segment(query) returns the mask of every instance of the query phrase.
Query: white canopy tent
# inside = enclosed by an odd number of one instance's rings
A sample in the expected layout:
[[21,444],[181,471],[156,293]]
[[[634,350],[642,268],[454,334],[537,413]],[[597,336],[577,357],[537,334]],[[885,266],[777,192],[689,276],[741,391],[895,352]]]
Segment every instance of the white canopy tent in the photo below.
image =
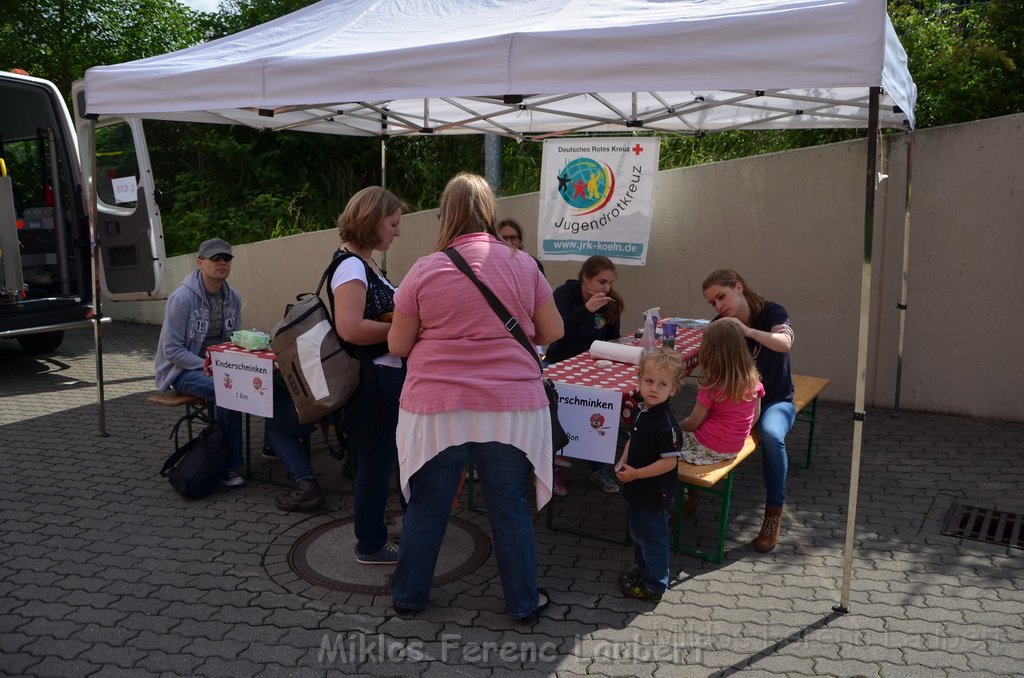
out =
[[274,21],[206,44],[129,63],[91,68],[86,74],[87,112],[95,114],[134,114],[150,118],[239,124],[274,130],[290,129],[352,135],[491,132],[514,137],[630,129],[692,133],[733,129],[865,127],[868,116],[867,86],[882,87],[881,122],[886,127],[912,128],[916,91],[906,67],[906,58],[880,0],[495,0],[485,3],[432,0],[325,0]]
[[194,48],[122,64],[89,68],[85,78],[86,113],[185,121],[239,124],[256,128],[384,137],[413,134],[494,133],[521,140],[573,134],[659,132],[691,134],[738,129],[868,128],[865,224],[853,442],[840,611],[848,608],[865,393],[877,136],[880,127],[912,130],[916,90],[882,0],[500,0],[455,3],[449,0],[325,0],[271,22]]

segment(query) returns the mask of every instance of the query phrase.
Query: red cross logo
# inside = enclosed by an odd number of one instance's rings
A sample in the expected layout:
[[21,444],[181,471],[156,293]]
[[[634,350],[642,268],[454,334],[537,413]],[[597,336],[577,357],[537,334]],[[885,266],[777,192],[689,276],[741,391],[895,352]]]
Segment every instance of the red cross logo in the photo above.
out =
[[638,143],[633,147],[632,151],[633,151],[635,155],[640,156],[638,155],[644,151],[643,147]]

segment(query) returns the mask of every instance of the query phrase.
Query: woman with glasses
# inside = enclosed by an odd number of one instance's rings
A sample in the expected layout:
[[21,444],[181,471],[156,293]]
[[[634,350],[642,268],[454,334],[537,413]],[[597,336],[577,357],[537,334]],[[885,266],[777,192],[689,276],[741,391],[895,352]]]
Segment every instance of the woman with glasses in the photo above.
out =
[[[525,242],[523,229],[517,220],[510,218],[505,218],[498,222],[497,228],[499,236],[506,242],[517,249],[523,251]],[[544,267],[538,258],[533,257],[543,276],[545,274]]]

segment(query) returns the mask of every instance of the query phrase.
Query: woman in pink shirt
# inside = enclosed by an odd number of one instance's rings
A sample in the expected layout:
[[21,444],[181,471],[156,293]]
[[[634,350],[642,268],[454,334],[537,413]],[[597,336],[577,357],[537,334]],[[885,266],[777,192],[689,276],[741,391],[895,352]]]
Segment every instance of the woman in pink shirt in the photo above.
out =
[[550,499],[552,458],[549,412],[538,363],[509,332],[471,280],[441,251],[450,247],[458,251],[481,282],[495,294],[535,344],[546,344],[562,337],[562,321],[552,300],[552,291],[533,259],[502,241],[496,231],[496,202],[484,178],[463,172],[449,182],[441,198],[438,250],[416,261],[395,296],[395,313],[388,339],[391,353],[408,357],[406,379],[401,398],[397,437],[402,489],[409,501],[403,522],[401,553],[392,581],[393,605],[398,614],[409,615],[428,606],[430,586],[453,502],[466,461],[472,459],[480,475],[508,614],[519,621],[532,622],[551,600],[536,584],[536,552],[529,503],[530,488],[535,486],[538,509]]

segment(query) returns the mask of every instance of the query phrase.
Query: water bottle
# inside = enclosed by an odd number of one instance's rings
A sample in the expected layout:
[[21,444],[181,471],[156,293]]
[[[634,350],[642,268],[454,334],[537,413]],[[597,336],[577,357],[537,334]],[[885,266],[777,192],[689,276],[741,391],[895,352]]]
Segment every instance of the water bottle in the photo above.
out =
[[645,351],[656,349],[656,309],[650,309],[643,314],[644,320],[643,331],[643,335],[640,342],[641,349]]

